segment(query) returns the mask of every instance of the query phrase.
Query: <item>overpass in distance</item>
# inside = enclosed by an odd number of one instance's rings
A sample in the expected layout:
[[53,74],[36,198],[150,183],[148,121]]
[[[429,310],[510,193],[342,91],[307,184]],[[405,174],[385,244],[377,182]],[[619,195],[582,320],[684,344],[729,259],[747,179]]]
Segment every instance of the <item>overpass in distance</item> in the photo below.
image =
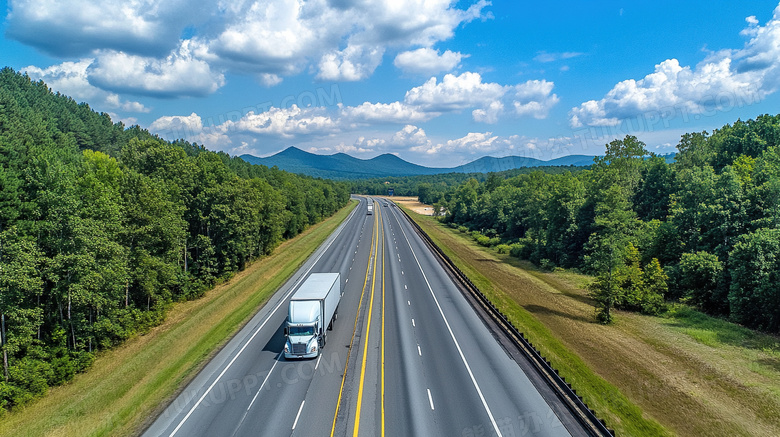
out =
[[[360,205],[235,337],[202,370],[147,429],[143,436],[492,436],[584,436],[588,434],[548,388],[541,384],[507,353],[406,218],[391,202],[375,201],[374,215],[366,215],[366,203],[374,199],[359,198]],[[344,292],[336,319],[319,359],[287,362],[282,355],[285,339],[283,331],[289,297],[312,272],[340,272]]]

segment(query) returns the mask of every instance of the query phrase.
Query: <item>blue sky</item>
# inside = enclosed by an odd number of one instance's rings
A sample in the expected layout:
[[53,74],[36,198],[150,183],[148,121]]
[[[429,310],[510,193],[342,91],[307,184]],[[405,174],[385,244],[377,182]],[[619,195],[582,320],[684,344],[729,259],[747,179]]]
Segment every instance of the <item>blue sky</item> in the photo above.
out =
[[319,154],[345,152],[363,159],[390,152],[412,162],[433,166],[455,166],[483,156],[519,155],[545,159],[571,154],[601,154],[607,141],[630,134],[638,136],[653,152],[671,153],[682,133],[714,129],[737,120],[777,112],[780,104],[780,9],[777,1],[600,2],[574,1],[540,2],[516,1],[288,0],[248,1],[134,0],[76,1],[0,1],[5,17],[0,27],[0,63],[47,82],[51,87],[129,124],[137,124],[169,139],[182,137],[231,154],[270,155],[292,145]]

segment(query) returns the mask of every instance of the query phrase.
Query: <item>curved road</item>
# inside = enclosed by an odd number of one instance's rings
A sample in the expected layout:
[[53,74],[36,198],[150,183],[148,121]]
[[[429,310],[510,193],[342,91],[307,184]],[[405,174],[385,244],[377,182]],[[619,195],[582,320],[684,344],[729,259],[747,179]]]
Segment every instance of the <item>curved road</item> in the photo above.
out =
[[[404,217],[392,203],[379,199],[371,216],[366,214],[366,199],[360,198],[360,205],[299,270],[194,379],[145,432],[144,436],[324,436],[328,435],[393,436],[553,436],[586,435],[570,417],[559,418],[515,361],[502,348]],[[340,272],[344,291],[338,315],[319,359],[302,361],[286,361],[281,354],[284,344],[283,326],[289,297],[310,272]]]

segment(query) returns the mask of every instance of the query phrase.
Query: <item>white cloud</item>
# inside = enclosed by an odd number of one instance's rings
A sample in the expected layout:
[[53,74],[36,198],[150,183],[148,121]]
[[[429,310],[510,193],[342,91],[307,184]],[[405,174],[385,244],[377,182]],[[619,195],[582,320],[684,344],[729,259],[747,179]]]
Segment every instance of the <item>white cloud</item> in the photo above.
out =
[[500,115],[504,112],[504,105],[501,101],[495,100],[497,101],[490,102],[487,108],[476,109],[472,111],[472,116],[475,121],[480,122],[491,124],[497,123]]
[[235,131],[239,132],[274,136],[284,138],[292,138],[296,136],[313,135],[318,134],[320,135],[334,133],[338,131],[337,121],[333,119],[321,108],[300,108],[295,104],[288,108],[272,108],[268,111],[261,113],[250,112],[237,121],[227,121],[221,126],[224,131]]
[[89,67],[88,72],[90,82],[102,88],[120,92],[127,92],[162,97],[185,96],[204,96],[212,93],[225,84],[224,75],[220,72],[213,71],[207,62],[196,57],[193,53],[197,47],[191,40],[184,40],[178,49],[164,59],[137,56],[115,51],[101,52],[93,64]]
[[430,48],[424,47],[411,51],[406,51],[398,54],[393,62],[395,66],[407,73],[424,74],[437,74],[441,72],[450,71],[458,67],[462,59],[469,56],[448,50],[440,54],[438,50],[434,50]]
[[525,83],[516,86],[513,101],[513,105],[517,116],[531,116],[537,119],[542,119],[546,118],[551,108],[558,103],[559,99],[556,94],[551,93],[555,83],[544,80],[530,80]]
[[422,152],[428,154],[438,154],[442,152],[450,153],[455,151],[464,152],[471,154],[476,153],[488,153],[497,150],[501,145],[506,145],[504,141],[499,141],[499,136],[493,136],[491,132],[479,133],[470,132],[466,136],[452,140],[448,140],[444,143],[430,144],[423,146],[410,147],[410,151],[417,152]]
[[75,0],[64,1],[50,0],[17,0],[10,2],[7,19],[9,36],[22,42],[36,47],[56,56],[77,56],[89,54],[96,49],[112,49],[138,54],[163,56],[176,46],[183,27],[201,22],[208,11],[216,11],[216,1],[166,0]]
[[35,66],[29,66],[20,70],[26,73],[34,80],[42,80],[55,91],[69,96],[78,101],[88,101],[96,110],[119,110],[129,112],[147,112],[151,110],[138,101],[130,101],[121,99],[119,95],[108,92],[91,85],[88,80],[87,70],[93,59],[83,59],[75,62],[65,62],[45,68],[39,68]]
[[280,84],[283,80],[281,77],[275,74],[265,73],[261,73],[258,77],[261,83],[267,87],[272,87]]
[[173,137],[178,138],[188,138],[203,131],[203,126],[201,117],[197,114],[193,112],[188,116],[162,116],[155,120],[149,127],[150,132],[161,134],[166,133],[172,133]]
[[[152,124],[152,131],[167,133],[169,138],[182,137],[205,144],[223,144],[237,144],[243,141],[261,138],[275,144],[294,140],[302,147],[314,148],[319,151],[349,150],[361,153],[375,151],[382,146],[399,146],[429,149],[455,148],[454,143],[437,143],[427,138],[425,131],[414,125],[441,116],[445,113],[471,109],[473,118],[478,122],[495,123],[501,116],[529,116],[544,118],[549,110],[559,99],[552,93],[553,83],[542,80],[535,80],[511,86],[494,83],[483,83],[479,74],[466,72],[458,76],[448,74],[440,82],[433,78],[407,92],[403,101],[384,103],[365,102],[356,106],[344,106],[340,103],[334,107],[317,106],[303,107],[293,105],[288,108],[271,107],[267,110],[247,112],[244,116],[226,121],[217,126],[203,127],[197,115],[161,117]],[[378,137],[365,135],[354,143],[346,139],[346,133],[363,130],[367,127],[401,123],[404,127],[393,135],[373,142]],[[316,138],[320,143],[308,144]],[[336,145],[321,146],[322,142]]]
[[308,151],[314,153],[327,153],[332,154],[336,153],[357,154],[371,154],[376,153],[376,149],[384,145],[385,141],[380,139],[368,139],[362,136],[356,140],[354,144],[346,144],[343,142],[330,146],[314,146],[307,148]]
[[780,85],[780,6],[775,9],[773,18],[764,26],[759,26],[755,17],[747,17],[748,27],[740,33],[750,38],[743,48],[738,50],[723,50],[712,53],[694,67],[680,65],[678,59],[668,59],[655,66],[654,72],[638,80],[630,79],[617,83],[601,100],[591,100],[571,109],[569,115],[571,127],[592,126],[614,126],[626,119],[656,112],[684,112],[698,114],[729,109],[736,105],[751,104],[776,91]]
[[343,50],[335,50],[325,54],[320,58],[318,79],[332,81],[356,81],[364,79],[370,76],[381,62],[384,51],[383,47],[367,47],[363,46],[349,45]]
[[406,125],[405,127],[395,133],[392,137],[390,141],[391,144],[405,146],[412,148],[425,148],[430,147],[431,143],[423,129],[413,125]]
[[[182,139],[204,145],[213,150],[226,150],[233,142],[229,136],[225,132],[224,126],[204,126],[201,118],[198,114],[194,112],[187,116],[162,116],[155,120],[149,127],[150,132],[157,134],[164,138],[171,140]],[[241,147],[237,147],[231,150],[236,151],[241,149]]]
[[428,111],[444,112],[461,110],[470,107],[484,107],[503,96],[506,92],[505,86],[495,83],[483,83],[479,73],[471,72],[465,72],[458,76],[450,74],[445,75],[441,82],[437,82],[436,78],[432,77],[422,85],[409,90],[405,96],[405,102],[410,105],[414,105]]
[[584,53],[576,52],[548,53],[544,51],[540,51],[533,59],[538,62],[545,63],[556,62],[554,61],[570,59],[576,57],[582,56]]
[[397,101],[390,103],[373,103],[367,102],[355,107],[345,107],[341,109],[341,114],[347,122],[354,123],[406,123],[422,121],[426,121],[439,115],[438,113],[428,112],[424,112],[415,107]]
[[[224,72],[254,75],[265,86],[275,86],[285,77],[309,71],[321,80],[352,81],[368,78],[381,63],[385,52],[390,48],[401,51],[414,47],[428,49],[436,43],[452,38],[456,28],[475,19],[492,17],[485,9],[491,3],[481,0],[465,7],[449,0],[432,0],[421,3],[416,0],[368,0],[364,1],[290,0],[246,1],[201,0],[194,3],[188,0],[108,0],[98,3],[87,0],[75,0],[68,2],[19,0],[10,4],[7,19],[9,36],[55,56],[89,55],[97,58],[90,72],[90,83],[114,92],[128,92],[165,97],[200,96],[212,93],[224,84]],[[439,65],[452,63],[461,54],[446,52],[439,57]]]
[[406,93],[405,104],[416,106],[426,111],[448,112],[457,111],[473,107],[472,116],[476,122],[496,123],[501,115],[505,114],[505,106],[513,107],[515,116],[531,116],[538,119],[546,118],[550,110],[559,100],[557,95],[551,93],[555,83],[542,80],[531,80],[515,86],[509,86],[484,82],[478,73],[466,72],[458,76],[447,74],[440,83],[433,77],[421,86],[412,89]]

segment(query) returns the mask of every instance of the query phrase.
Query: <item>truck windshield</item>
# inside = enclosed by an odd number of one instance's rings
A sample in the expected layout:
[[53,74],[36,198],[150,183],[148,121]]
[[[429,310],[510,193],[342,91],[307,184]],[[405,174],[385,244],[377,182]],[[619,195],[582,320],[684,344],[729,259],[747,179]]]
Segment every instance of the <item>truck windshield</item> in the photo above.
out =
[[314,335],[314,325],[309,325],[307,326],[289,326],[289,336],[309,336]]

